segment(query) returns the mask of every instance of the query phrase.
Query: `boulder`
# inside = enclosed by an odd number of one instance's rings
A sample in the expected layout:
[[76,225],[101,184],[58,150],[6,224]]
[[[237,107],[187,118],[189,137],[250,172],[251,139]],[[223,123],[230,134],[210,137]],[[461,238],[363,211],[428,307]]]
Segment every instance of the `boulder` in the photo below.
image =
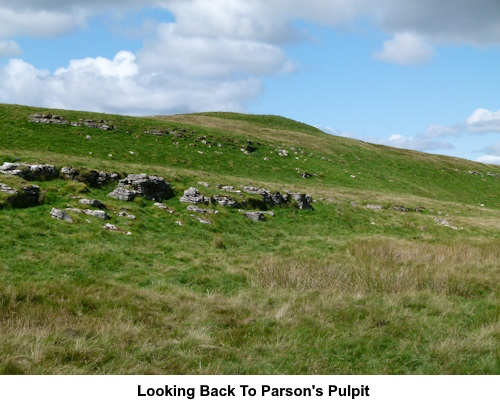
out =
[[308,195],[300,193],[289,193],[290,198],[296,202],[299,209],[304,209],[311,210],[314,208],[310,205],[312,201],[312,197]]
[[105,220],[109,219],[109,217],[107,213],[105,211],[101,210],[86,210],[83,212],[87,215],[95,217],[100,219]]
[[214,200],[218,202],[218,204],[224,206],[232,208],[235,208],[239,206],[239,204],[235,201],[225,196],[219,196],[217,195],[213,197]]
[[59,220],[63,220],[69,222],[69,223],[73,223],[73,220],[69,214],[68,214],[63,210],[52,208],[51,213],[50,211],[50,216],[54,218]]
[[[126,195],[123,191],[116,191],[120,189],[126,190],[134,193],[132,199],[137,195],[142,196],[149,200],[161,201],[170,198],[173,194],[170,184],[165,182],[165,180],[161,177],[153,176],[149,176],[145,174],[131,174],[124,179],[120,180],[117,189],[109,195],[115,198],[115,191],[119,195]],[[132,193],[128,193],[128,197],[132,196]]]
[[210,203],[212,199],[208,197],[208,198],[200,194],[197,188],[192,187],[186,190],[185,190],[183,195],[180,199],[180,202],[193,204],[206,203]]
[[127,189],[119,186],[115,190],[108,194],[108,196],[122,201],[133,201],[135,197],[136,193],[134,190]]
[[100,201],[95,199],[81,199],[80,198],[79,203],[85,205],[89,205],[97,208],[104,209],[106,208],[104,204]]
[[264,221],[266,220],[263,213],[261,212],[245,212],[244,215],[248,218],[252,220],[257,222],[260,221]]

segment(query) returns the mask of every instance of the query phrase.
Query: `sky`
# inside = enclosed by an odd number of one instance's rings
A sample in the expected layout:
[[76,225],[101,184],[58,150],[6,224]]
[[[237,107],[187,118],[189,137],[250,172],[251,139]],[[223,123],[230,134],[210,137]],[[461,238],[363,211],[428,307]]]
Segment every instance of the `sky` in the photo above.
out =
[[252,0],[0,0],[0,103],[5,103],[134,115],[161,115],[209,111],[231,111],[258,114],[276,114],[316,126],[328,133],[391,146],[459,157],[486,163],[500,163],[500,0],[328,0]]

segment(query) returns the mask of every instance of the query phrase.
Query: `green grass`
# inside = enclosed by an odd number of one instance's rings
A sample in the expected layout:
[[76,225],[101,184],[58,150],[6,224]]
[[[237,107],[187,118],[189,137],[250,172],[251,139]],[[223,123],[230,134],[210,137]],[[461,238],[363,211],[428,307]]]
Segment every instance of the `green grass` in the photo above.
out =
[[[282,117],[219,113],[164,117],[126,117],[74,111],[55,111],[72,121],[81,118],[104,119],[118,127],[113,131],[30,123],[27,116],[45,109],[0,104],[0,160],[50,164],[108,171],[162,175],[173,186],[176,196],[164,202],[175,214],[161,210],[142,198],[123,203],[106,196],[115,185],[99,189],[69,181],[32,182],[42,189],[43,205],[15,210],[6,204],[0,211],[0,374],[14,374],[499,374],[500,368],[499,278],[500,274],[500,179],[486,174],[500,172],[500,167],[451,158],[383,147],[323,134],[317,129]],[[302,211],[292,207],[272,208],[275,215],[260,223],[252,222],[236,209],[217,207],[218,215],[205,215],[213,225],[200,224],[178,200],[184,189],[194,185],[205,195],[223,194],[215,185],[264,186],[272,190],[309,192],[315,200],[313,211]],[[73,225],[50,218],[50,208],[80,207],[77,196],[104,201],[113,223],[131,235],[103,230],[104,221],[72,212]],[[184,137],[149,135],[145,131],[166,128],[180,132]],[[425,207],[424,212],[395,212],[393,206]],[[240,149],[250,138],[257,150],[246,156]],[[0,176],[0,182],[20,186],[25,182],[10,176]],[[138,217],[134,221],[115,215],[122,209]],[[461,230],[437,225],[435,218],[445,219]],[[317,175],[303,180],[295,168]],[[383,205],[380,211],[365,208],[366,203]],[[257,196],[228,194],[241,201]],[[289,157],[278,157],[280,147],[289,151]],[[196,184],[208,180],[209,188]]]

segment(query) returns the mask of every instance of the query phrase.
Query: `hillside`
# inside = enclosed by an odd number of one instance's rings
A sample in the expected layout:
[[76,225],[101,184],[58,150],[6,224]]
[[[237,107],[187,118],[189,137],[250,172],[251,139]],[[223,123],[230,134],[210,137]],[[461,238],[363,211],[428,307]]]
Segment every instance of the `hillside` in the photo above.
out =
[[286,118],[226,113],[211,113],[158,117],[131,117],[0,104],[0,373],[124,373],[199,374],[267,373],[372,374],[384,373],[465,374],[500,373],[499,273],[500,266],[500,167],[447,157],[396,149],[328,135],[313,127]]

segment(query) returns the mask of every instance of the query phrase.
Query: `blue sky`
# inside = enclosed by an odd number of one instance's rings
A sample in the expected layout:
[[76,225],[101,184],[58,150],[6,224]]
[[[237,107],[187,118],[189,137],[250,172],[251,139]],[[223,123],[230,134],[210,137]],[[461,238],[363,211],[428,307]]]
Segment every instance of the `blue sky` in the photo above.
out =
[[0,0],[0,102],[137,115],[167,114],[206,111],[233,111],[281,115],[317,126],[327,132],[382,144],[500,164],[500,3],[496,0],[451,0],[444,2],[425,0],[340,0],[303,2],[296,0],[210,0],[19,0],[10,5]]

